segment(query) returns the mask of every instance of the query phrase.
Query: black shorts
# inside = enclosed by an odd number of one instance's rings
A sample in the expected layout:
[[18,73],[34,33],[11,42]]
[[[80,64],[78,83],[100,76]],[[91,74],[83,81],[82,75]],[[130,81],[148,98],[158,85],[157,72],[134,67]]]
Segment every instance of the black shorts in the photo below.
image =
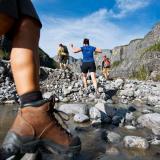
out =
[[41,22],[35,9],[31,1],[32,0],[0,0],[0,13],[4,13],[16,19],[20,19],[21,17],[25,15],[26,16],[32,17],[33,18],[39,22],[40,26],[42,26]]
[[59,63],[61,63],[66,64],[67,62],[68,57],[64,55],[61,55],[59,58]]
[[82,68],[81,66],[82,73],[95,72],[96,72],[96,67],[95,62],[83,62],[82,64]]

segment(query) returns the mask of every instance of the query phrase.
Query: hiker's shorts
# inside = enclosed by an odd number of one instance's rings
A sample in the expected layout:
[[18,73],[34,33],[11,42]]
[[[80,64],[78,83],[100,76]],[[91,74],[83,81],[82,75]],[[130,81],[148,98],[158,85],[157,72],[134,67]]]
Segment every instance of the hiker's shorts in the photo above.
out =
[[83,62],[81,68],[82,73],[87,74],[85,73],[92,72],[96,72],[96,67],[95,62]]
[[32,0],[0,0],[0,13],[4,13],[18,20],[19,19],[23,16],[28,16],[32,18],[33,18],[39,22],[40,26],[42,26],[41,22],[35,9],[31,1]]
[[61,63],[66,64],[67,62],[68,57],[64,55],[61,55],[59,58],[59,63]]

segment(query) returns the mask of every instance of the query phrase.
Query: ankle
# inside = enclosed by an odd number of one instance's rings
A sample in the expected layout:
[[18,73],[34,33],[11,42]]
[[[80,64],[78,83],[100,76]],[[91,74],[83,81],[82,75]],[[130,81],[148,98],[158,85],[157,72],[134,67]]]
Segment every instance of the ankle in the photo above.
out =
[[40,105],[41,104],[43,100],[42,93],[39,91],[31,91],[33,92],[29,92],[24,94],[20,96],[20,102],[21,106],[25,106],[29,104],[33,105],[34,106]]
[[49,111],[49,104],[46,102],[42,104],[37,106],[33,106],[32,104],[29,104],[25,106],[21,106],[22,110],[21,108],[22,112],[26,113],[24,112],[35,112],[33,113],[40,112],[45,112]]

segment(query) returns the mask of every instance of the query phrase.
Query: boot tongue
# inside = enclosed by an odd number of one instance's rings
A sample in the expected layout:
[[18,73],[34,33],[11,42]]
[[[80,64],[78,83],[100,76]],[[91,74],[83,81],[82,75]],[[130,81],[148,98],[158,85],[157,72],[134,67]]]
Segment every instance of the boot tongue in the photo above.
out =
[[48,100],[50,101],[49,106],[49,111],[48,111],[51,117],[56,120],[59,124],[61,127],[62,125],[62,128],[68,132],[69,134],[70,132],[70,131],[68,127],[68,126],[65,121],[69,121],[70,117],[69,115],[64,112],[57,109],[55,109],[54,105],[55,107],[55,96],[50,96],[52,97]]

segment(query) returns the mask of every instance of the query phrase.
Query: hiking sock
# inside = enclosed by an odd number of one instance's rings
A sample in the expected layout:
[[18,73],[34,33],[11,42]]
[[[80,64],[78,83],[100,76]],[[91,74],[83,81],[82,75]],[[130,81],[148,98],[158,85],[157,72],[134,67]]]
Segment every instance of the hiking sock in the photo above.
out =
[[20,96],[20,102],[21,106],[24,106],[30,104],[34,104],[36,102],[42,101],[43,100],[42,93],[39,91],[34,91],[32,92],[26,93]]

